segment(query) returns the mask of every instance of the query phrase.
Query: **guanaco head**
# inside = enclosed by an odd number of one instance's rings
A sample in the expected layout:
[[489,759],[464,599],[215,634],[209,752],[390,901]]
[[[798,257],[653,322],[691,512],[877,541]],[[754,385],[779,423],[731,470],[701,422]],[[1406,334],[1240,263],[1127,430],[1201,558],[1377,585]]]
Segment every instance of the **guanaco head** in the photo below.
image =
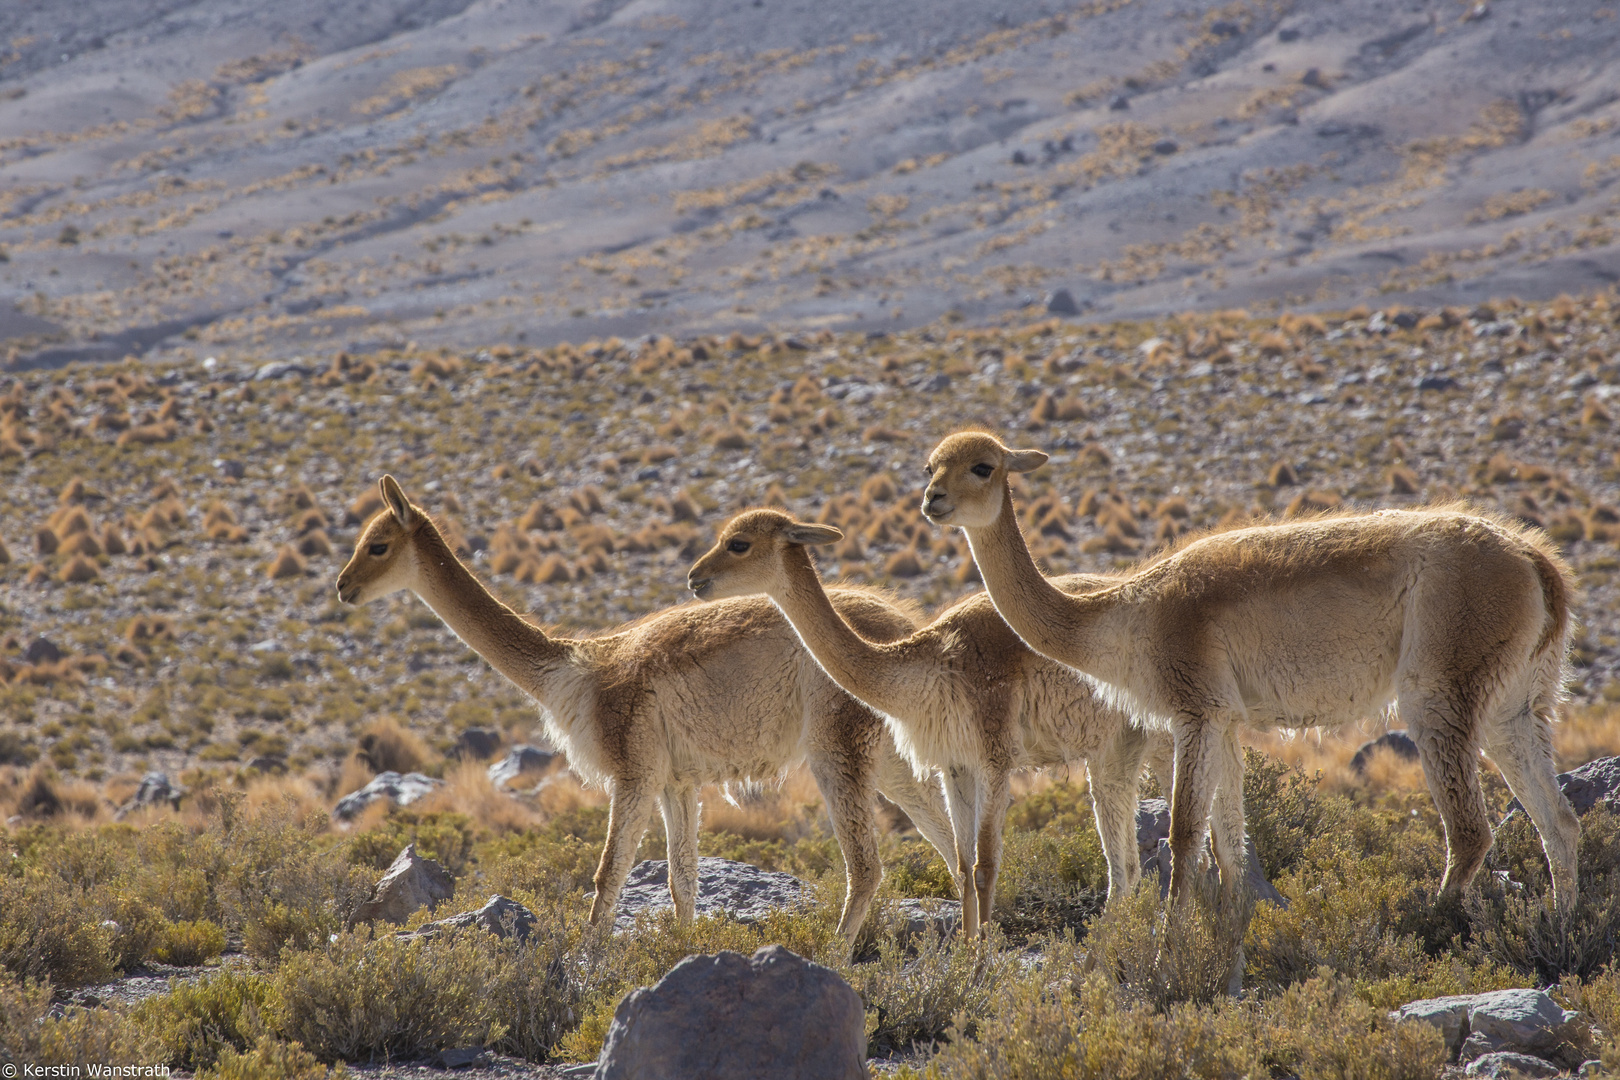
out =
[[837,542],[844,534],[831,526],[797,521],[785,512],[758,508],[740,513],[724,526],[715,545],[690,568],[688,582],[692,592],[702,600],[770,593],[782,580],[782,558],[789,548],[799,545],[816,545]]
[[417,572],[413,540],[415,531],[428,519],[426,513],[411,503],[393,476],[384,475],[378,483],[385,507],[367,523],[356,543],[353,555],[336,580],[338,596],[343,603],[364,603],[412,586]]
[[929,479],[922,505],[922,513],[935,524],[971,528],[987,527],[995,521],[1002,508],[1008,473],[1031,471],[1045,462],[1049,456],[1038,450],[1012,450],[990,434],[979,432],[962,432],[947,437],[932,451],[927,464]]

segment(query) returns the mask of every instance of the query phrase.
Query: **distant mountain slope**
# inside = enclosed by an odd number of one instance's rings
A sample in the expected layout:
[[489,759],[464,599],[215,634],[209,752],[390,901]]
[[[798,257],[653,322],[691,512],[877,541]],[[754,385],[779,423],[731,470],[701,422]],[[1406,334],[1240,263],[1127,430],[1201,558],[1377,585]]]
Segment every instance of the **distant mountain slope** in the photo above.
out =
[[1079,312],[1113,317],[1222,306],[1344,307],[1361,299],[1454,304],[1506,293],[1541,299],[1620,277],[1620,16],[1592,3],[1339,0],[1099,0],[1068,7],[1018,0],[988,6],[958,0],[521,3],[517,0],[293,0],[275,4],[28,0],[0,10],[0,363],[24,367],[145,353],[284,354],[405,344],[523,342],[755,328],[895,329],[947,316],[982,322],[1066,288]]

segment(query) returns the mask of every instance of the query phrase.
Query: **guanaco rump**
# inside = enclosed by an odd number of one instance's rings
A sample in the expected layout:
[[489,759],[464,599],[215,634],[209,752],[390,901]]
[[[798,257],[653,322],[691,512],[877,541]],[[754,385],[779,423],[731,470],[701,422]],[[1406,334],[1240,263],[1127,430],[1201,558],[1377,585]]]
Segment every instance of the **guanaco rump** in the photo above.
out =
[[[670,892],[680,921],[693,918],[697,891],[698,791],[702,784],[774,779],[805,759],[824,797],[846,865],[847,890],[838,931],[853,941],[882,876],[876,836],[876,789],[898,804],[950,864],[950,824],[937,778],[920,779],[896,751],[879,716],[840,690],[816,665],[775,607],[763,597],[664,609],[609,634],[575,639],[553,637],[492,596],[450,549],[430,516],[410,501],[392,476],[378,483],[385,507],[365,526],[336,585],[341,602],[364,603],[404,589],[415,593],[464,642],[542,706],[547,734],[586,781],[606,784],[610,792],[608,835],[595,877],[591,922],[612,922],[619,895],[656,802],[663,814],[668,848]],[[915,620],[874,590],[841,589],[833,597],[838,610],[874,639],[887,640],[911,633]]]
[[[841,688],[889,719],[898,747],[922,774],[937,769],[944,775],[960,873],[975,886],[963,891],[963,930],[971,936],[989,918],[999,864],[1011,771],[1086,759],[1097,827],[1109,867],[1109,898],[1127,894],[1141,875],[1136,833],[1138,781],[1150,737],[1070,670],[1030,651],[1004,622],[982,591],[959,601],[911,636],[884,642],[871,641],[842,617],[816,571],[808,547],[837,542],[843,534],[832,526],[803,522],[777,510],[757,509],[741,513],[724,526],[714,547],[692,565],[688,581],[694,594],[704,599],[766,594],[783,612],[812,656]],[[1077,592],[1111,586],[1114,578],[1071,574],[1052,581],[1059,590]]]
[[1446,828],[1447,862],[1440,896],[1455,898],[1476,875],[1493,840],[1478,773],[1481,750],[1494,762],[1538,829],[1550,867],[1556,909],[1571,910],[1577,894],[1578,820],[1556,784],[1550,727],[1563,694],[1570,631],[1570,571],[1540,531],[1452,506],[1346,514],[1231,529],[1203,536],[1150,561],[1114,586],[1076,595],[1056,587],[1039,572],[1020,530],[1007,476],[1032,471],[1048,459],[1038,450],[1012,450],[987,433],[965,432],[946,437],[930,455],[922,512],[932,523],[963,528],[996,610],[1031,648],[1086,675],[1141,723],[1175,736],[1171,811],[1172,893],[1184,897],[1194,854],[1207,827],[1223,882],[1240,880],[1243,827],[1241,799],[1213,799],[1217,788],[1236,790],[1242,770],[1237,727],[1332,727],[1393,707],[1417,744],[1426,781]]

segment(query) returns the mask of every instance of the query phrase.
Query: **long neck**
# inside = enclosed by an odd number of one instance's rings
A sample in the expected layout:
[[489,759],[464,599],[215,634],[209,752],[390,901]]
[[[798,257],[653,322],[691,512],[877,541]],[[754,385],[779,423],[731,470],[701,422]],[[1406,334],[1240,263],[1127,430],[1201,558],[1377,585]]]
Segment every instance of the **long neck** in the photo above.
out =
[[1105,681],[1115,681],[1110,658],[1116,651],[1103,648],[1108,633],[1101,623],[1115,606],[1109,590],[1101,594],[1073,595],[1060,591],[1043,575],[1034,560],[1017,521],[1011,491],[1004,488],[1000,513],[990,526],[964,529],[987,591],[998,613],[1030,648],[1044,656]]
[[902,715],[916,707],[915,693],[908,694],[901,671],[903,642],[877,645],[861,637],[834,607],[805,548],[794,545],[785,552],[786,584],[770,594],[814,659],[834,682],[856,699],[887,715]]
[[416,593],[461,640],[517,686],[545,703],[548,678],[568,660],[572,651],[569,643],[553,639],[492,595],[455,555],[430,520],[420,525],[415,541],[420,580]]

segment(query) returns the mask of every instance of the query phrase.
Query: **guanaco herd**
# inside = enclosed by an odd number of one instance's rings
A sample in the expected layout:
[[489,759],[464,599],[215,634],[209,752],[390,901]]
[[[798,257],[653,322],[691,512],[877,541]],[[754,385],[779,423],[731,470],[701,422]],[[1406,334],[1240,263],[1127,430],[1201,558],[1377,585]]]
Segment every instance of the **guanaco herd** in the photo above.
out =
[[1148,762],[1170,797],[1171,896],[1184,900],[1206,838],[1227,899],[1245,878],[1240,728],[1333,727],[1392,710],[1411,734],[1446,832],[1447,860],[1440,897],[1455,899],[1476,875],[1493,840],[1477,758],[1488,755],[1540,831],[1558,911],[1575,903],[1578,820],[1556,783],[1551,728],[1562,694],[1571,626],[1571,573],[1542,531],[1456,505],[1342,514],[1221,529],[1186,540],[1122,575],[1042,575],[1020,529],[1008,477],[1043,465],[1044,452],[1011,449],[985,432],[951,434],[930,454],[922,512],[932,524],[963,529],[986,587],[926,622],[915,607],[875,588],[823,585],[808,548],[841,540],[839,530],[766,508],[737,514],[688,574],[698,602],[657,611],[610,634],[556,639],[490,595],[391,476],[380,479],[384,508],[365,527],[336,585],[341,601],[360,604],[408,588],[490,664],[541,705],[547,732],[582,779],[606,786],[612,799],[590,920],[609,923],[655,804],[666,826],[670,888],[678,920],[693,918],[697,887],[698,792],[702,785],[773,779],[806,761],[826,802],[848,875],[839,931],[853,941],[882,877],[875,832],[875,790],[899,805],[946,860],[962,898],[962,932],[973,937],[990,917],[1012,771],[1084,760],[1114,901],[1140,880],[1135,824],[1139,776]]

